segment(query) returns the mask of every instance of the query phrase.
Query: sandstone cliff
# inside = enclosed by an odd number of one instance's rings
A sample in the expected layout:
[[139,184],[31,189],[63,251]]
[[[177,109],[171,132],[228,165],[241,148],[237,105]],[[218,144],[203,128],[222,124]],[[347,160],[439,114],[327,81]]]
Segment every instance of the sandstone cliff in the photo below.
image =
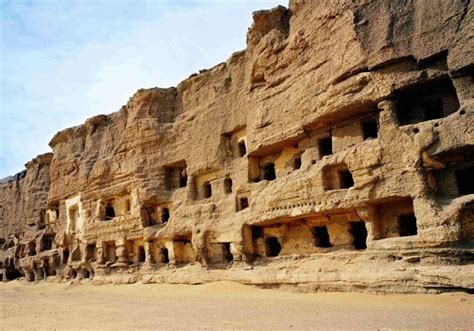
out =
[[0,208],[4,279],[25,275],[28,280],[38,280],[50,275],[62,280],[92,278],[94,282],[149,282],[198,283],[222,279],[267,286],[290,286],[308,290],[368,289],[382,291],[472,290],[474,220],[473,49],[474,5],[469,1],[360,1],[291,1],[288,8],[281,7],[253,13],[254,22],[247,35],[247,49],[233,54],[226,62],[193,75],[174,88],[139,90],[119,112],[93,117],[80,126],[61,131],[49,142],[54,152],[29,162],[25,171],[0,187]]

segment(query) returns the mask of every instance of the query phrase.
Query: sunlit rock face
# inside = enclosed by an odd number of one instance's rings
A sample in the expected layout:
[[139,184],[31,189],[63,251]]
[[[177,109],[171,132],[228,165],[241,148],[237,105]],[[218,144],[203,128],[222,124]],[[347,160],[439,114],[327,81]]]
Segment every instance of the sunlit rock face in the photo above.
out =
[[51,277],[61,280],[125,283],[133,282],[194,284],[218,280],[230,280],[253,285],[295,288],[301,291],[363,290],[393,292],[439,291],[474,288],[473,272],[474,202],[473,2],[466,1],[340,1],[290,1],[289,8],[281,7],[253,13],[254,22],[247,35],[247,49],[233,54],[226,62],[193,75],[173,88],[140,90],[116,113],[92,117],[80,126],[62,130],[51,139],[52,154],[40,155],[26,165],[26,170],[0,183],[1,278],[5,281],[24,276],[29,282]]

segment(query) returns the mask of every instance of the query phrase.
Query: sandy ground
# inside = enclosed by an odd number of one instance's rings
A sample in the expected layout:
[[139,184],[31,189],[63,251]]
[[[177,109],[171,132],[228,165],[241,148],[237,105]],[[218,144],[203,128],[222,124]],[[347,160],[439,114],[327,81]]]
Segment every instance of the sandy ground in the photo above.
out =
[[111,285],[97,286],[88,284],[74,285],[47,283],[30,284],[16,281],[0,284],[0,330],[135,330],[139,329],[210,330],[225,330],[330,329],[377,329],[381,330],[404,329],[466,329],[474,329],[474,296],[462,293],[435,295],[383,295],[352,293],[328,293],[300,294],[274,290],[265,290],[229,282],[220,282],[204,285]]

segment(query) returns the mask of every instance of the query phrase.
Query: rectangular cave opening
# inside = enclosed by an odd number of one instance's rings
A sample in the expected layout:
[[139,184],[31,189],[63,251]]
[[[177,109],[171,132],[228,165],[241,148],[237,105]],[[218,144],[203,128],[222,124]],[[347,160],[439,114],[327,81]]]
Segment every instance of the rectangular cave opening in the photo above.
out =
[[270,162],[268,163],[267,163],[260,165],[260,178],[263,180],[265,180],[272,181],[276,179],[275,163]]
[[293,169],[296,170],[300,169],[302,165],[302,163],[301,154],[300,154],[296,156],[293,161]]
[[102,245],[104,246],[105,260],[108,262],[114,263],[115,262],[117,257],[116,252],[116,246],[115,241],[110,241],[112,242],[106,242]]
[[69,249],[67,248],[63,248],[62,253],[62,262],[66,265],[69,258]]
[[143,245],[139,245],[141,246],[138,246],[138,254],[137,261],[141,263],[146,261],[146,255],[145,250]]
[[107,202],[105,208],[105,218],[106,220],[110,220],[114,218],[115,216],[115,210],[112,204],[112,202]]
[[97,259],[97,248],[95,243],[91,243],[86,245],[86,261],[93,262],[95,262]]
[[347,189],[354,186],[354,182],[352,174],[348,167],[346,163],[340,163],[338,164],[325,166],[322,171],[323,171],[323,185],[325,190]]
[[268,236],[265,241],[266,249],[266,255],[270,257],[278,256],[282,248],[282,247],[277,237],[272,236]]
[[343,169],[338,172],[340,185],[339,189],[346,189],[354,186],[354,181],[351,172],[350,173],[349,169]]
[[185,159],[177,162],[170,164],[164,166],[165,176],[164,180],[165,188],[169,191],[174,190],[180,188],[186,187],[188,178],[187,175],[187,167]]
[[360,221],[356,222],[351,222],[350,225],[349,232],[352,234],[353,238],[353,245],[355,249],[359,250],[366,249],[367,247],[366,243],[368,232],[365,223],[366,222]]
[[212,196],[212,187],[210,183],[210,182],[207,181],[203,183],[202,188],[202,196],[204,199],[209,198]]
[[421,122],[445,117],[457,111],[460,106],[454,85],[448,75],[444,77],[425,82],[416,86],[408,87],[396,93],[397,103],[397,116],[400,125],[415,124]]
[[247,154],[247,150],[245,142],[243,139],[238,142],[238,153],[239,157],[242,157],[246,155]]
[[241,211],[248,208],[249,206],[249,202],[247,197],[246,196],[242,196],[238,198],[238,200],[237,211]]
[[330,135],[329,137],[323,138],[318,141],[318,146],[320,158],[324,157],[325,156],[332,155],[333,153],[332,142],[332,138]]
[[374,118],[361,122],[363,134],[363,139],[366,140],[372,138],[377,138],[378,136],[378,123],[377,119]]
[[160,262],[165,264],[169,263],[169,253],[167,248],[165,247],[161,247],[159,251],[159,256]]
[[252,240],[256,240],[264,237],[263,230],[261,227],[257,226],[251,226],[251,232]]
[[232,193],[233,183],[232,179],[230,177],[226,177],[224,180],[224,191],[227,195],[228,194]]
[[416,218],[414,213],[409,213],[411,214],[401,215],[398,217],[399,227],[399,235],[402,236],[412,236],[417,235],[417,225]]
[[313,232],[315,239],[316,243],[316,247],[327,248],[329,248],[333,246],[330,242],[330,238],[327,227],[326,225],[323,226],[317,226],[313,228]]
[[170,215],[169,208],[161,208],[161,219],[162,223],[167,223],[169,221],[170,217]]
[[177,263],[190,263],[195,261],[195,254],[194,249],[192,243],[192,237],[191,233],[186,235],[180,235],[176,236],[173,240],[174,249],[174,253],[175,259]]
[[459,169],[455,171],[455,175],[458,188],[458,191],[460,195],[474,194],[474,166],[466,168],[462,169]]
[[45,251],[50,250],[53,248],[53,242],[54,236],[43,236],[43,238],[41,240],[41,251]]
[[36,249],[36,243],[34,242],[30,242],[28,245],[28,254],[29,256],[33,256],[37,254]]

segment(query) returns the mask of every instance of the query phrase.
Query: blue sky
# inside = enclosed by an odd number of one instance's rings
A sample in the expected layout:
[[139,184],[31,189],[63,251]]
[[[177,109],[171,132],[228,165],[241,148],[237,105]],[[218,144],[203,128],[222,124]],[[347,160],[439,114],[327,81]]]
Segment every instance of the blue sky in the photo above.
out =
[[287,0],[237,0],[137,1],[113,0],[86,1],[46,0],[14,1],[0,0],[0,178],[17,173],[24,168],[24,164],[38,154],[50,151],[48,143],[55,133],[65,128],[83,123],[85,119],[97,114],[106,114],[119,110],[138,88],[175,86],[179,82],[198,70],[211,67],[226,60],[232,52],[245,48],[246,32],[252,21],[251,14],[255,10],[271,8],[279,4],[287,6]]

